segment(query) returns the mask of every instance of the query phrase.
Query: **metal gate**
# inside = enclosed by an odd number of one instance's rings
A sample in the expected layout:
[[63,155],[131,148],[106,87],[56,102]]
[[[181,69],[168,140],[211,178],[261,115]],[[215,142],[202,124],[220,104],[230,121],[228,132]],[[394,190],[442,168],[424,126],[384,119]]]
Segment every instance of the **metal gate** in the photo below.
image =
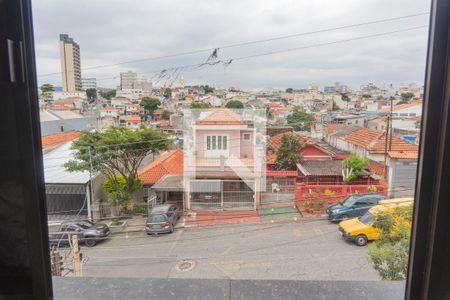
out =
[[190,183],[190,210],[254,210],[255,206],[254,189],[255,183],[253,180],[249,181],[235,180],[192,180]]
[[255,182],[253,181],[229,180],[222,181],[223,199],[223,210],[251,210],[255,209],[255,200],[254,198],[255,192],[254,193]]
[[190,210],[213,210],[222,209],[221,184],[221,180],[191,180],[190,183],[190,195],[191,203]]

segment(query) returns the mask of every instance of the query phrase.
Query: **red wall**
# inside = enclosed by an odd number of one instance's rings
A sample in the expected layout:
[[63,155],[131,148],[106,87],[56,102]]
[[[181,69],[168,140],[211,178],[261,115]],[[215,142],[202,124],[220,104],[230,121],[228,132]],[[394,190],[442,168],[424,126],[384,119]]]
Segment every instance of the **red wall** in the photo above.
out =
[[306,160],[326,160],[330,159],[329,155],[325,152],[319,149],[313,145],[306,145],[305,147],[300,150],[300,151],[303,155],[303,159]]

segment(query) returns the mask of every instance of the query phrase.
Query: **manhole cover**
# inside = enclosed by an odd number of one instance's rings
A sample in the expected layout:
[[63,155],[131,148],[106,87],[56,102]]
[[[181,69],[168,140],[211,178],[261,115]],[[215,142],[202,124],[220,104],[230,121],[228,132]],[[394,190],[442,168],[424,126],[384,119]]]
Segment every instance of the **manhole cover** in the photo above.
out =
[[187,272],[192,270],[196,265],[195,261],[191,260],[184,260],[177,262],[177,264],[175,265],[175,269],[180,272]]

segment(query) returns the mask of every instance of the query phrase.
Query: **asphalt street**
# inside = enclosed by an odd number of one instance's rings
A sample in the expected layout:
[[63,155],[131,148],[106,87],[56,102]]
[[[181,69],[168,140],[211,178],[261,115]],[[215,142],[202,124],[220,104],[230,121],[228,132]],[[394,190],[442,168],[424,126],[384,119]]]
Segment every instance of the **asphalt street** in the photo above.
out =
[[344,241],[337,229],[337,225],[324,220],[311,220],[286,223],[262,224],[241,224],[177,229],[173,234],[163,234],[156,236],[147,236],[145,232],[114,235],[92,248],[82,247],[83,259],[82,276],[121,277],[195,278],[263,279],[330,280],[376,280],[380,279],[367,260],[367,249]]

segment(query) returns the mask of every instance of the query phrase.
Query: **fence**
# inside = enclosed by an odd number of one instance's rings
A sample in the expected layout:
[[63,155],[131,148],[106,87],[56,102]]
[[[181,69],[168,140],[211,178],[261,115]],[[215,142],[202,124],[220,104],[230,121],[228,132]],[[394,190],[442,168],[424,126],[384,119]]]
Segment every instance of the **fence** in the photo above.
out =
[[295,200],[305,200],[316,199],[321,198],[329,202],[333,202],[337,200],[343,199],[349,195],[357,193],[362,194],[372,192],[382,193],[380,194],[386,195],[387,191],[387,185],[383,184],[373,184],[375,185],[359,184],[314,184],[296,183]]

